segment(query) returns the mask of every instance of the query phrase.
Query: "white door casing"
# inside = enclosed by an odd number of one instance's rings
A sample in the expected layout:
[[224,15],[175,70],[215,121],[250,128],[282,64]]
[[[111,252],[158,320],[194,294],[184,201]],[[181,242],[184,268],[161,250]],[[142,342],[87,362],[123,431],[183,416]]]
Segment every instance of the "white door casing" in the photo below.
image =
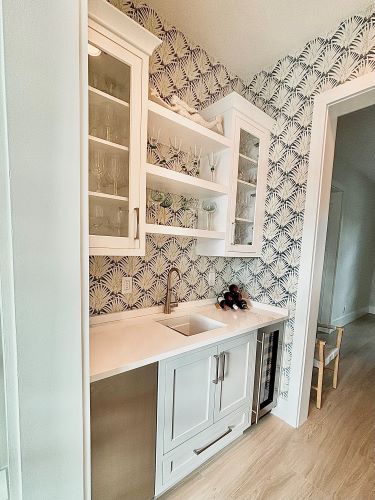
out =
[[342,206],[343,192],[337,189],[332,189],[331,194],[328,221],[324,260],[320,298],[318,321],[323,324],[331,324],[332,318],[332,309],[337,263],[342,215]]
[[321,94],[315,98],[310,154],[305,212],[297,295],[290,379],[288,400],[281,403],[275,413],[294,427],[298,427],[307,419],[310,393],[313,357],[323,264],[329,205],[337,122],[339,116],[364,108],[375,103],[375,71],[336,87]]

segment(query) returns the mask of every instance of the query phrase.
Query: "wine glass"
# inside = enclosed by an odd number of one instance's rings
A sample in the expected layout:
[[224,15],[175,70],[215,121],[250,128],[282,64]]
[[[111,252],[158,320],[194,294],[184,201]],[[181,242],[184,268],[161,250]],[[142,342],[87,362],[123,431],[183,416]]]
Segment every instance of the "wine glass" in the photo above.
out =
[[208,160],[210,168],[210,178],[211,182],[215,182],[216,172],[216,171],[218,164],[218,155],[216,155],[212,152],[209,156],[208,154]]
[[114,110],[111,104],[108,103],[104,105],[103,114],[103,130],[104,136],[103,138],[108,141],[112,141],[113,135],[113,127],[115,120],[115,115]]
[[191,148],[190,151],[191,155],[192,163],[195,168],[196,172],[195,172],[197,177],[199,177],[200,173],[200,164],[202,152],[202,147],[197,147],[197,145],[194,145],[194,152]]
[[202,210],[206,212],[207,216],[207,225],[206,229],[210,230],[211,232],[212,228],[212,215],[216,212],[217,208],[217,205],[215,201],[211,200],[204,200],[202,203]]
[[160,205],[164,200],[166,195],[162,192],[157,190],[151,190],[150,193],[149,198],[151,201],[151,206],[154,205],[157,207],[157,212],[156,221],[159,225],[160,222],[159,219]]
[[118,207],[111,219],[111,223],[113,228],[114,229],[117,236],[121,236],[121,229],[123,221],[123,216],[124,212],[122,208]]
[[95,205],[93,210],[93,214],[90,218],[90,233],[93,234],[100,234],[100,230],[104,224],[105,222],[104,211],[102,206],[98,204],[96,205]]
[[167,209],[171,207],[173,203],[173,199],[171,195],[170,194],[166,194],[160,204],[160,207],[163,208],[163,213],[162,224],[165,225],[167,221]]
[[170,149],[172,153],[172,158],[178,158],[178,156],[181,151],[182,145],[182,139],[181,139],[178,141],[177,135],[176,137],[175,135],[173,143],[171,139],[169,139]]
[[120,164],[120,160],[118,155],[115,155],[111,157],[111,162],[109,172],[109,177],[112,182],[113,182],[113,194],[117,196],[118,194],[118,182],[120,177],[121,169]]
[[96,179],[97,184],[96,189],[97,193],[102,191],[102,179],[104,175],[105,167],[105,155],[102,151],[96,150],[93,153],[93,162],[91,166],[91,170]]
[[156,134],[155,131],[155,127],[153,127],[152,132],[149,137],[149,144],[151,149],[157,149],[157,148],[159,141],[161,130],[162,129],[158,128]]

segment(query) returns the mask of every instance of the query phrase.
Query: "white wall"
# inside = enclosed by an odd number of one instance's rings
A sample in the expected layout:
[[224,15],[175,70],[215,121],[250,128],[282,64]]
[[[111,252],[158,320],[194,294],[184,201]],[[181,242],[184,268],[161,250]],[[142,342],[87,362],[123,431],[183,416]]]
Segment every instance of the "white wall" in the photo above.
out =
[[23,498],[30,500],[51,499],[56,500],[83,499],[82,414],[81,330],[80,291],[80,178],[79,15],[80,3],[75,0],[52,2],[48,0],[36,0],[25,2],[18,0],[2,0],[3,10],[5,73],[10,175],[15,312],[19,393],[19,409]]
[[[332,322],[344,324],[369,311],[373,275],[375,262],[375,182],[366,174],[375,168],[373,153],[361,158],[362,164],[358,165],[354,162],[356,149],[361,147],[355,140],[355,132],[354,127],[362,132],[364,136],[370,135],[369,140],[374,143],[374,129],[369,130],[368,123],[363,122],[367,129],[361,128],[361,122],[357,119],[351,123],[351,117],[348,115],[339,119],[338,124],[333,177],[333,184],[344,191],[343,202],[342,225],[340,238],[332,312]],[[358,158],[361,153],[358,149]]]

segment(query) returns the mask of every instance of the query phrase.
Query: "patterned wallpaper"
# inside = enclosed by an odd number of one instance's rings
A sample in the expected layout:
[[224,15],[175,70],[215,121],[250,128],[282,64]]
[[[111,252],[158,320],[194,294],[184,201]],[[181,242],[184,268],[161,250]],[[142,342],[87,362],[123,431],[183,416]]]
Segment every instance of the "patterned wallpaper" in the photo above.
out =
[[[257,73],[247,85],[162,19],[144,3],[112,0],[113,4],[161,38],[163,42],[152,57],[150,68],[150,80],[166,100],[174,93],[198,108],[203,108],[233,90],[239,92],[261,109],[276,119],[270,154],[263,245],[261,258],[216,258],[200,257],[195,254],[195,241],[190,238],[147,236],[146,257],[90,257],[90,312],[94,315],[159,304],[164,296],[167,269],[174,263],[181,269],[183,276],[176,289],[180,300],[193,300],[210,296],[232,281],[241,283],[252,298],[261,302],[289,308],[291,316],[286,328],[281,388],[283,397],[287,396],[292,352],[294,317],[301,243],[314,97],[324,91],[375,69],[375,9],[373,5],[360,14],[344,21],[331,32],[308,43],[298,53],[287,55],[271,68]],[[122,275],[134,276],[134,294],[125,298],[120,294]],[[215,290],[210,290],[208,283],[208,271],[212,268],[216,271],[217,281]]]

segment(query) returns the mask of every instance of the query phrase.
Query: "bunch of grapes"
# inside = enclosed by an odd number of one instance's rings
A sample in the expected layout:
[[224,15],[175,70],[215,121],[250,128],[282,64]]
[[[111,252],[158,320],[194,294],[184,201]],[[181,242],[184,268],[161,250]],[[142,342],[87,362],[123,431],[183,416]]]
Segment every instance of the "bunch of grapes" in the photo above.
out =
[[241,292],[236,284],[231,284],[229,287],[229,291],[223,291],[221,295],[216,299],[220,307],[225,310],[234,309],[234,310],[243,309],[249,309],[246,300],[242,296]]

